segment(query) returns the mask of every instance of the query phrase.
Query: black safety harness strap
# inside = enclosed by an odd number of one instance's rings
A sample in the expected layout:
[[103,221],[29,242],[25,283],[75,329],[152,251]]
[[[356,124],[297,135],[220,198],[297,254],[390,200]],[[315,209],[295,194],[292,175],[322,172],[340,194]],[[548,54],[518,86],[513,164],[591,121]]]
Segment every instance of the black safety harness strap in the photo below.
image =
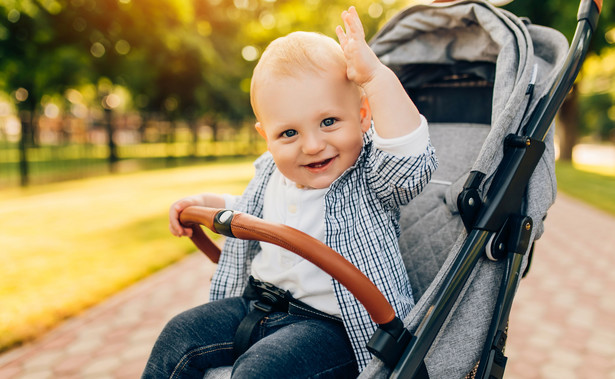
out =
[[234,353],[237,358],[246,351],[250,346],[250,340],[255,328],[264,317],[273,312],[282,312],[297,316],[342,323],[340,318],[322,312],[300,301],[293,298],[289,291],[283,290],[269,283],[258,280],[250,276],[249,282],[242,295],[245,299],[253,301],[253,307],[240,324],[236,332],[234,340]]

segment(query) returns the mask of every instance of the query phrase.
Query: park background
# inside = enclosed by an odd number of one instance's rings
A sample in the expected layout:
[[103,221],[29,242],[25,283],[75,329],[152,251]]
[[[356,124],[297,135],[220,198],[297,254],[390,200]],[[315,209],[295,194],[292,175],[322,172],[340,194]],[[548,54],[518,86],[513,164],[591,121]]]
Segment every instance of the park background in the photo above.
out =
[[[83,311],[131,284],[193,252],[190,242],[169,237],[166,215],[169,204],[181,196],[203,191],[240,193],[252,175],[251,161],[266,148],[253,129],[254,119],[248,102],[251,70],[269,41],[295,30],[317,30],[333,37],[340,13],[350,2],[335,0],[0,0],[0,352],[43,335],[58,323]],[[594,37],[590,54],[557,120],[558,162],[558,188],[615,215],[615,10],[607,1]],[[577,2],[566,0],[517,0],[504,7],[537,23],[554,27],[571,39],[575,27]],[[351,2],[358,7],[369,38],[400,9],[417,2],[390,0]]]

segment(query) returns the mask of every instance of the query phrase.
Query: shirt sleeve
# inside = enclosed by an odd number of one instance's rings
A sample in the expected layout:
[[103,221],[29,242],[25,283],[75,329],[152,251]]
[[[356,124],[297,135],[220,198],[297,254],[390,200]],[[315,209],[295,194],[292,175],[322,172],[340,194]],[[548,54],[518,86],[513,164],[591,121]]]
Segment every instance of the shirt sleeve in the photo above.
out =
[[406,135],[394,138],[384,138],[379,136],[374,129],[373,140],[374,146],[378,149],[391,154],[402,157],[422,155],[429,144],[429,136],[428,123],[426,119],[423,115],[420,115],[421,123],[417,129]]
[[237,201],[240,196],[233,195],[229,194],[222,194],[223,199],[224,197],[225,203],[225,208],[233,210],[235,205]]

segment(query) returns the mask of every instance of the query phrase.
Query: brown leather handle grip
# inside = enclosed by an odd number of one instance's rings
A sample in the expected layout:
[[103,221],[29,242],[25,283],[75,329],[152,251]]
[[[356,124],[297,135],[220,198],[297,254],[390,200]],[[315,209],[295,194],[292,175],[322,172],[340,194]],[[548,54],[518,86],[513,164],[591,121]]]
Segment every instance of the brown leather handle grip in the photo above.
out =
[[184,225],[191,228],[193,232],[191,239],[198,249],[208,256],[209,259],[215,263],[218,263],[221,252],[220,247],[213,242],[204,232],[199,225],[203,225],[207,227],[211,230],[217,233],[214,227],[214,217],[218,211],[217,209],[201,207],[188,207],[181,212],[180,217],[180,222]]
[[[395,312],[384,296],[365,274],[324,243],[294,228],[281,224],[269,222],[245,213],[234,212],[234,216],[230,222],[232,234],[237,238],[273,243],[297,254],[320,268],[343,285],[362,303],[376,324],[385,324],[395,319]],[[217,233],[214,221],[216,215],[225,210],[204,207],[192,206],[183,210],[180,216],[181,223],[200,231],[200,236],[195,239],[194,234],[192,238],[198,248],[208,245],[202,241],[202,237],[209,239],[203,232],[198,225],[203,225]]]

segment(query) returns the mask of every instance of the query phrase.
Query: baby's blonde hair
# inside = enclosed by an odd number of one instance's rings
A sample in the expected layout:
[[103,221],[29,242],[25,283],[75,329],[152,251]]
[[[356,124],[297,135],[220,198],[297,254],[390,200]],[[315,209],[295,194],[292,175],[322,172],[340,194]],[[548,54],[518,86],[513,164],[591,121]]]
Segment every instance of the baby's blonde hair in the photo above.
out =
[[334,39],[318,33],[298,31],[272,41],[263,53],[254,70],[251,82],[250,97],[252,107],[258,119],[257,100],[256,91],[267,80],[285,77],[296,77],[303,73],[310,72],[318,72],[335,69],[346,74],[346,63],[343,52],[340,46]]

